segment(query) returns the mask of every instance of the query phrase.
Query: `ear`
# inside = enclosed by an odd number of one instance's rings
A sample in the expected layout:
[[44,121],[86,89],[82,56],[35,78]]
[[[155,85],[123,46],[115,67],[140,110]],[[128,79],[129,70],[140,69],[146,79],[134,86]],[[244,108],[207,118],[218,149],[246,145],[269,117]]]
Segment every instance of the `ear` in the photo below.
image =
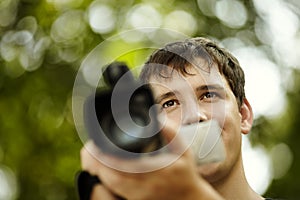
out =
[[246,98],[244,98],[243,102],[240,109],[241,119],[241,130],[243,134],[248,134],[250,131],[253,124],[253,113],[252,108],[250,104]]

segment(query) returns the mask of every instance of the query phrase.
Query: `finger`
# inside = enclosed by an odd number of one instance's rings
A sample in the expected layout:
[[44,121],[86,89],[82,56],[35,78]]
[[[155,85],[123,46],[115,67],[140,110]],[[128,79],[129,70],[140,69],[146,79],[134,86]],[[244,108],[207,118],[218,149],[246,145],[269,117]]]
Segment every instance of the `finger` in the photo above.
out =
[[[145,185],[146,175],[147,174],[140,174],[126,173],[115,170],[107,167],[103,167],[101,171],[102,172],[100,176],[103,184],[106,188],[109,188],[110,192],[115,195],[116,200],[133,199],[145,199],[144,196],[149,196],[149,191],[146,186],[147,184],[152,185],[148,182],[152,182],[148,179],[146,184]],[[140,189],[143,184],[143,190]]]
[[99,184],[95,186],[94,186],[91,197],[91,200],[116,200],[116,198],[114,196],[105,186]]
[[92,141],[88,141],[81,150],[80,152],[81,164],[83,170],[89,171],[89,173],[93,174],[97,174],[99,169],[102,165],[99,161],[96,156],[97,147],[95,145]]
[[[103,168],[105,169],[106,167],[102,165],[102,163],[97,159],[98,155],[96,155],[98,150],[94,143],[92,141],[88,141],[81,150],[80,154],[81,158],[81,162],[82,168],[83,170],[88,171],[89,174],[101,177],[101,172]],[[95,184],[92,189],[90,193],[91,195],[90,199],[93,200],[117,200],[117,199],[110,190],[105,187],[104,185],[100,184]]]
[[137,174],[155,171],[163,168],[171,164],[177,160],[179,156],[174,154],[167,153],[163,153],[153,156],[146,156],[135,159],[128,159],[115,157],[107,155],[103,155],[101,156],[103,160],[105,160],[106,165],[111,168],[117,171],[123,172],[125,174],[131,173],[132,175]]

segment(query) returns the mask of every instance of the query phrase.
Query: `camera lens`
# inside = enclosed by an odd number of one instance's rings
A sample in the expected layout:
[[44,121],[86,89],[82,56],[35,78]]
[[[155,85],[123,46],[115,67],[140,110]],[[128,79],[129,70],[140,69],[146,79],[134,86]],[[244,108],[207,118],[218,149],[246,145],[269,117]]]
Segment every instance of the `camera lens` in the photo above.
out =
[[121,146],[127,146],[131,145],[135,143],[142,138],[144,138],[143,127],[145,124],[141,117],[136,117],[132,120],[135,121],[136,125],[133,122],[133,125],[125,122],[128,120],[119,121],[118,123],[121,127],[124,130],[121,130],[119,126],[114,122],[113,121],[110,125],[110,133],[114,139],[114,143],[115,143]]

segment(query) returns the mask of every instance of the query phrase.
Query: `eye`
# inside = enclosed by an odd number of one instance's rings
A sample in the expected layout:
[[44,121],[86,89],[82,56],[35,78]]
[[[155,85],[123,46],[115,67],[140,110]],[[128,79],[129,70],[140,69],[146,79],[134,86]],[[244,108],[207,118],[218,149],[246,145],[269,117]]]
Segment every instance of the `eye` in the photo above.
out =
[[215,100],[221,96],[217,93],[215,92],[205,92],[202,96],[201,94],[200,100],[209,101],[211,101]]
[[203,98],[209,99],[207,98],[213,98],[217,97],[217,94],[214,92],[207,92],[203,95]]
[[170,100],[166,101],[166,102],[162,104],[162,108],[167,108],[172,107],[178,105],[179,105],[179,104],[178,100]]

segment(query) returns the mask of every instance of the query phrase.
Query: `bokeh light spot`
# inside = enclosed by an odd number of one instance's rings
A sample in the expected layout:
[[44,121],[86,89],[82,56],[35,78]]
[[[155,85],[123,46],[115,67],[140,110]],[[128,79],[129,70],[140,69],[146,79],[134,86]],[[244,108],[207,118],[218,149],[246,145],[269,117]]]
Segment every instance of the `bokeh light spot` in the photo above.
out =
[[165,17],[164,22],[164,28],[168,28],[182,33],[189,36],[194,35],[197,29],[197,23],[195,19],[192,15],[185,11],[181,10],[177,10],[170,13]]
[[262,195],[263,194],[265,193],[272,179],[272,164],[269,156],[266,150],[263,146],[258,146],[252,147],[251,145],[248,137],[243,137],[243,144],[242,148],[243,156],[243,162],[245,170],[245,174],[250,186],[254,189],[253,190]]
[[162,22],[162,18],[160,13],[152,6],[147,4],[139,4],[134,7],[129,11],[127,25],[131,26],[128,28],[134,28],[153,27],[158,27],[160,26]]
[[291,150],[288,145],[284,144],[285,143],[282,143],[278,144],[272,148],[270,154],[272,159],[273,165],[273,175],[274,179],[279,179],[283,177],[289,169],[292,163],[293,159],[293,154]]
[[35,34],[38,28],[38,26],[36,18],[32,16],[27,16],[23,18],[18,22],[17,27],[17,29],[22,30],[26,30],[30,32],[31,34]]
[[114,10],[110,7],[106,5],[99,2],[93,2],[90,6],[88,11],[89,23],[93,31],[97,33],[103,34],[111,32],[115,27],[116,20]]
[[16,177],[12,170],[9,168],[3,165],[0,165],[0,200],[11,200],[15,199],[18,193],[18,190]]
[[70,10],[72,11],[68,11],[63,14],[58,18],[56,20],[53,24],[51,28],[51,37],[57,42],[62,42],[68,40],[74,39],[82,34],[85,29],[85,23],[83,19],[83,12],[78,10]]
[[240,62],[246,75],[246,82],[245,89],[246,95],[252,106],[255,117],[262,115],[266,116],[271,117],[277,116],[283,112],[286,103],[285,100],[284,92],[282,92],[281,83],[281,77],[276,64],[269,60],[263,51],[258,48],[246,47],[235,50],[234,53]]
[[214,11],[217,0],[197,0],[198,6],[201,11],[204,15],[212,17],[213,16],[215,16]]
[[247,11],[245,7],[240,1],[232,0],[221,0],[216,3],[215,11],[215,15],[223,22],[228,26],[232,28],[237,28],[241,27],[246,23],[247,19]]

